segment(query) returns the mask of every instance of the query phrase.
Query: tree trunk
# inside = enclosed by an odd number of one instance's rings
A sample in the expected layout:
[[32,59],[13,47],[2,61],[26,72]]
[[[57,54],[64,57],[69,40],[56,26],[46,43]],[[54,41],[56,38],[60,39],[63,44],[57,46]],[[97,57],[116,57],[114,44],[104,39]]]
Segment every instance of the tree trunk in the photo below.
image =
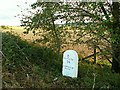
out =
[[57,49],[57,54],[58,58],[57,58],[59,62],[60,58],[60,54],[61,44],[59,34],[60,36],[59,30],[57,33],[56,28],[54,21],[55,21],[53,15],[51,13],[51,17],[53,26],[52,30],[53,28],[53,33],[55,37],[55,41]]
[[112,4],[113,8],[112,7],[113,21],[112,26],[113,32],[111,33],[112,45],[112,51],[113,49],[112,55],[113,53],[112,60],[112,70],[117,73],[120,73],[120,12],[119,7],[120,9],[120,3],[116,2],[113,2],[113,6]]

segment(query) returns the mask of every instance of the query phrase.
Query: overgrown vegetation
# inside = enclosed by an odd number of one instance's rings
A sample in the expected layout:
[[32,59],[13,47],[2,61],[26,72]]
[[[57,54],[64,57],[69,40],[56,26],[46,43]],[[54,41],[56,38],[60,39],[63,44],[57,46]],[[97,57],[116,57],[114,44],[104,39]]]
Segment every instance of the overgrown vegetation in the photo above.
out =
[[[21,20],[21,26],[24,26],[28,33],[31,29],[35,35],[38,29],[42,29],[46,34],[45,36],[43,33],[42,40],[46,43],[50,42],[50,45],[51,43],[53,47],[56,47],[56,51],[58,52],[58,62],[59,60],[59,55],[61,50],[61,46],[65,43],[61,41],[67,41],[66,39],[71,38],[71,35],[67,36],[66,29],[65,30],[64,27],[65,25],[65,29],[67,26],[73,27],[68,30],[72,30],[72,32],[77,32],[72,36],[74,37],[74,41],[72,43],[80,44],[81,43],[85,43],[89,46],[93,48],[97,48],[107,59],[111,64],[112,62],[112,70],[117,73],[120,73],[120,47],[120,21],[118,18],[120,17],[119,12],[120,3],[116,1],[117,2],[114,2],[110,3],[110,1],[102,2],[83,2],[77,1],[79,2],[37,2],[32,4],[30,11],[29,9],[25,10],[30,14],[28,15],[23,14],[20,16]],[[57,21],[61,21],[61,24],[55,23]],[[110,56],[111,60],[106,56]],[[94,49],[94,51],[96,54],[96,49]],[[95,60],[94,58],[94,63],[96,62],[96,58]],[[66,33],[63,35],[61,34]],[[65,40],[64,39],[63,37],[65,37]],[[95,59],[96,57],[94,54]],[[78,32],[75,31],[78,30]],[[68,40],[69,42],[71,41],[69,40]],[[74,28],[75,30],[72,29]]]
[[2,34],[3,38],[3,46],[2,50],[3,60],[3,85],[4,88],[47,88],[86,88],[96,89],[94,88],[103,89],[119,89],[120,87],[120,78],[119,74],[113,73],[111,72],[110,67],[112,67],[108,65],[104,63],[105,64],[93,64],[89,62],[85,61],[80,61],[79,64],[79,69],[78,78],[71,78],[62,76],[61,71],[62,73],[62,52],[60,55],[60,59],[58,62],[57,58],[57,54],[50,48],[42,46],[39,46],[32,43],[28,43],[27,41],[21,40],[21,38],[12,34],[7,32]]

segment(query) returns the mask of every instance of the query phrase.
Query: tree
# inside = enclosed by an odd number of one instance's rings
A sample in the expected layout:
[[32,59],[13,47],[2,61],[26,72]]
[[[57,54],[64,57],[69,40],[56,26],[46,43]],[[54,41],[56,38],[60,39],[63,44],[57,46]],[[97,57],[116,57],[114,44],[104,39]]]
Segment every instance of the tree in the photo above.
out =
[[112,11],[113,19],[112,25],[112,29],[113,31],[111,33],[111,38],[113,39],[112,46],[113,51],[112,64],[112,68],[115,72],[120,73],[120,3],[118,2],[113,2],[113,3],[112,7],[113,5],[112,9],[113,7]]
[[[80,32],[84,31],[86,36],[86,34],[90,36],[87,41],[83,41],[86,42],[88,45],[90,41],[92,46],[97,45],[100,49],[100,43],[105,44],[104,47],[112,47],[112,68],[115,72],[120,73],[120,31],[120,13],[119,9],[120,7],[120,3],[118,2],[114,2],[111,4],[108,2],[68,2],[64,3],[58,2],[51,2],[47,3],[43,2],[39,2],[32,5],[32,8],[36,9],[38,7],[42,8],[42,10],[38,10],[36,14],[35,12],[32,17],[25,18],[25,20],[22,19],[22,25],[27,27],[26,28],[29,30],[29,29],[34,30],[40,28],[44,29],[46,33],[47,32],[49,31],[49,35],[55,39],[56,45],[58,49],[58,53],[60,50],[60,45],[61,47],[60,40],[60,30],[63,30],[63,28],[59,30],[57,26],[56,28],[55,20],[60,19],[64,19],[66,22],[65,26],[69,25],[70,26],[72,27],[80,30]],[[81,36],[76,38],[77,43],[79,43]],[[57,12],[57,16],[56,14]],[[82,36],[84,36],[83,34]],[[58,55],[59,57],[59,54]]]
[[[38,30],[39,34],[42,33],[41,36],[42,37],[38,40],[36,41],[42,42],[46,44],[46,46],[48,46],[54,49],[58,54],[58,61],[60,57],[60,51],[63,39],[66,39],[62,37],[66,34],[65,33],[67,34],[67,32],[64,33],[62,28],[64,28],[64,26],[60,26],[56,24],[55,23],[56,20],[61,19],[59,18],[63,16],[61,15],[60,15],[62,8],[61,10],[62,6],[62,2],[38,2],[40,3],[35,3],[31,5],[32,8],[33,9],[27,12],[30,13],[30,16],[26,15],[23,15],[22,19],[21,17],[21,21],[22,25],[20,26],[25,26],[25,29],[28,31],[26,32],[33,31],[33,32],[36,36],[37,33],[36,33]],[[31,12],[32,10],[36,10],[32,12]]]
[[[70,9],[72,14],[68,14],[68,16],[73,18],[74,22],[76,19],[75,19],[76,17],[78,21],[79,20],[83,21],[84,24],[86,22],[82,20],[80,20],[85,18],[88,17],[89,23],[88,25],[87,23],[86,29],[90,29],[91,26],[92,30],[92,33],[90,34],[97,34],[97,39],[101,39],[98,37],[101,37],[110,43],[110,44],[112,48],[112,71],[113,69],[116,73],[120,73],[120,9],[119,11],[120,7],[120,3],[118,2],[112,2],[112,4],[111,4],[108,2],[103,2],[91,3],[85,2],[87,3],[82,3],[78,2],[76,7],[72,5],[72,7],[68,8],[70,12]],[[105,34],[105,29],[108,31],[106,32],[110,34],[110,39],[104,38],[106,37],[102,34]],[[77,14],[74,16],[72,16],[73,13]],[[90,23],[91,22],[93,23]]]

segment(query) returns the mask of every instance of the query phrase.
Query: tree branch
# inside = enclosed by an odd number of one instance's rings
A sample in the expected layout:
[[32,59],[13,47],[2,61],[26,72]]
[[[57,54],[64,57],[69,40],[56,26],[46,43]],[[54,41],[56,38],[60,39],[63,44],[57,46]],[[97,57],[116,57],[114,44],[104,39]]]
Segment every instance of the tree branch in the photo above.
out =
[[104,7],[102,2],[100,2],[100,6],[107,20],[111,20],[110,19],[108,15],[107,12]]
[[112,63],[109,59],[105,54],[102,49],[98,46],[97,47],[107,60],[112,64]]

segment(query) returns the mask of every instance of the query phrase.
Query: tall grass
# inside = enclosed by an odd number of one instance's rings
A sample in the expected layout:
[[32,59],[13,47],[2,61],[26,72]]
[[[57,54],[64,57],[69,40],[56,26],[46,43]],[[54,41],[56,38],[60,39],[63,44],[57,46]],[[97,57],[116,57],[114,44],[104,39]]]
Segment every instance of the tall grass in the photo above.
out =
[[[43,46],[41,47],[37,46],[32,43],[29,43],[26,41],[21,40],[21,38],[12,34],[7,32],[8,33],[3,33],[2,35],[3,41],[2,39],[3,43],[3,51],[2,49],[3,57],[3,74],[7,74],[8,73],[12,75],[13,78],[13,75],[15,79],[16,75],[19,75],[18,79],[25,77],[26,75],[33,74],[35,73],[33,72],[32,71],[32,70],[36,72],[40,72],[42,74],[47,71],[47,72],[52,71],[56,72],[58,68],[60,71],[60,62],[59,64],[56,60],[56,55],[53,50],[52,50],[49,48]],[[3,87],[5,84],[4,80],[6,77],[6,75],[2,75],[4,76],[3,79]],[[43,72],[41,72],[40,67],[41,68],[45,70],[42,70]],[[22,81],[18,80],[16,81],[20,81],[20,82]],[[25,76],[23,76],[24,74]],[[10,78],[6,78],[8,79]],[[9,81],[11,80],[7,80]],[[24,79],[23,80],[24,82]],[[27,85],[26,86],[27,88]]]
[[38,46],[32,43],[28,43],[27,41],[21,40],[21,38],[12,34],[7,32],[2,34],[3,38],[3,46],[2,50],[3,60],[3,87],[6,88],[69,88],[76,89],[74,88],[80,89],[78,88],[83,88],[87,89],[88,88],[93,90],[96,89],[115,89],[115,90],[120,88],[120,75],[115,73],[112,73],[109,66],[105,64],[93,64],[89,62],[89,63],[85,61],[80,61],[79,63],[79,67],[78,78],[74,78],[66,77],[62,76],[61,72],[62,68],[62,53],[61,56],[60,61],[57,61],[57,54],[50,48],[42,46]]

